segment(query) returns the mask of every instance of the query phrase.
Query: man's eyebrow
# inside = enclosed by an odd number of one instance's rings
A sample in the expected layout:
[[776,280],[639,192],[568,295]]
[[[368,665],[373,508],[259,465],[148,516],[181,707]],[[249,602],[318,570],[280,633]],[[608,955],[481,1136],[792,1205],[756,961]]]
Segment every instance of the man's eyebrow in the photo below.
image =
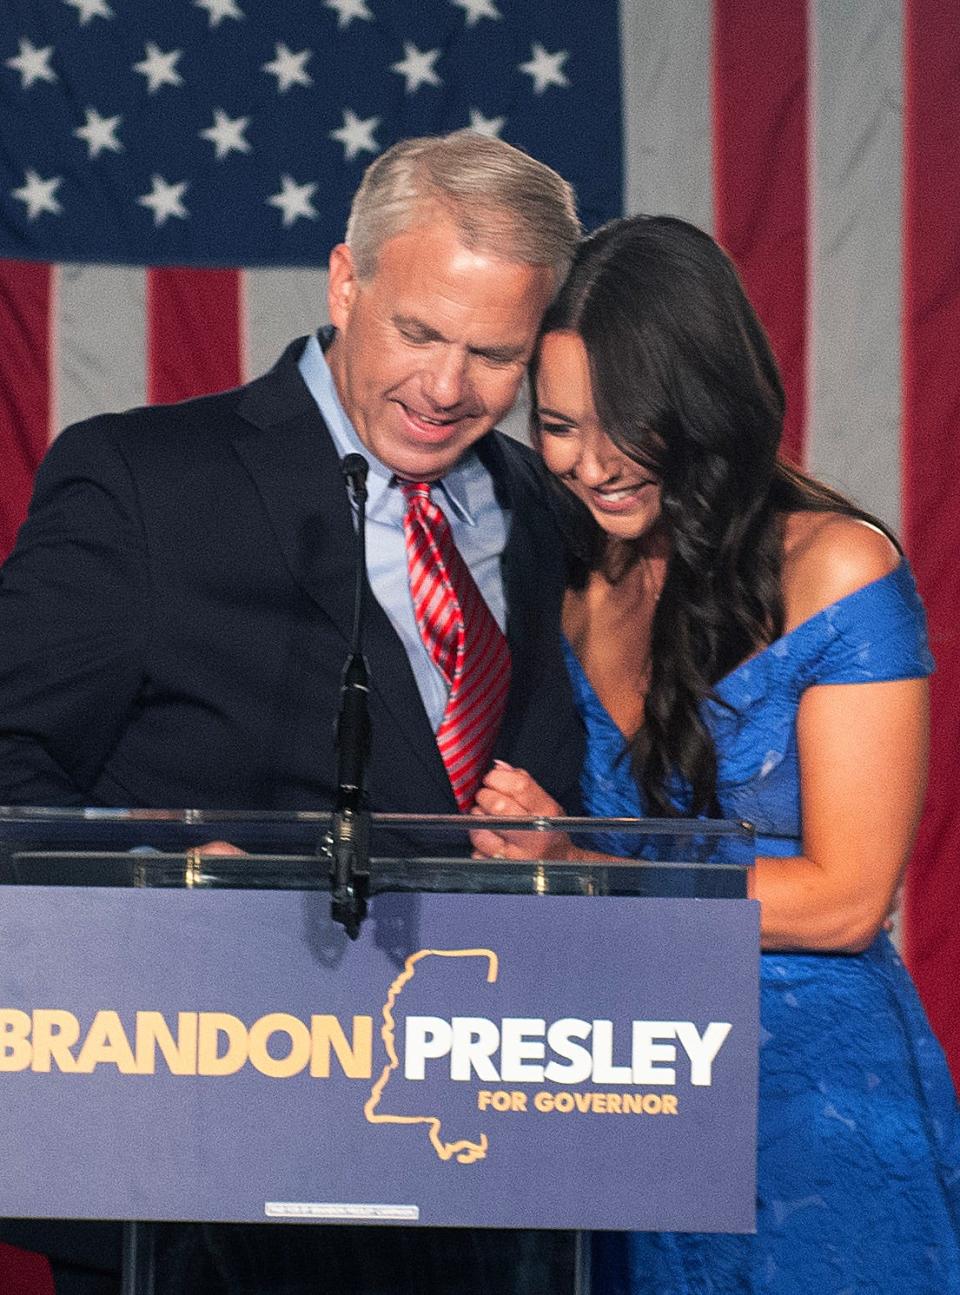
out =
[[428,340],[443,340],[442,334],[423,321],[415,317],[398,314],[393,314],[393,323],[401,329],[418,333]]
[[510,361],[524,356],[525,348],[521,345],[515,346],[491,347],[475,346],[469,348],[472,353],[485,357],[502,361]]
[[[415,333],[425,341],[446,341],[444,335],[424,321],[416,317],[396,313],[392,316],[393,324],[401,330]],[[526,351],[523,345],[507,346],[502,347],[477,345],[469,347],[470,353],[506,362],[522,357]]]

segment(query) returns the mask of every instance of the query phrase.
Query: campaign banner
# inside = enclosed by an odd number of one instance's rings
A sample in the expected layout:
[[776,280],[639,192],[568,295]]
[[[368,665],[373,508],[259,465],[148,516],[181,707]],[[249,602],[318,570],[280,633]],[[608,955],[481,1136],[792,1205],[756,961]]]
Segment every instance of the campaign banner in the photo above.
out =
[[496,895],[377,895],[356,943],[329,919],[329,896],[322,892],[4,887],[0,893],[0,1216],[157,1220],[369,1222],[433,1225],[743,1232],[754,1228],[758,1027],[758,907],[753,901]]

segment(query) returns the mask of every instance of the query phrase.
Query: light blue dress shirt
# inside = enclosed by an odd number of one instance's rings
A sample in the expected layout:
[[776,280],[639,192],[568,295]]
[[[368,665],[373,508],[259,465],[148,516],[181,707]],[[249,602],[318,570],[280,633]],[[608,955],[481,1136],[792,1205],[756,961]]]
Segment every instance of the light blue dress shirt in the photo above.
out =
[[[425,709],[435,732],[440,725],[450,690],[425,648],[416,623],[409,587],[403,524],[405,501],[392,472],[362,444],[340,401],[336,386],[316,336],[309,338],[299,361],[299,370],[328,427],[339,457],[360,452],[369,464],[366,513],[366,556],[370,588],[403,642]],[[502,631],[506,629],[506,607],[500,561],[509,529],[510,515],[496,500],[491,476],[472,450],[434,488],[432,496],[446,516],[459,551]]]

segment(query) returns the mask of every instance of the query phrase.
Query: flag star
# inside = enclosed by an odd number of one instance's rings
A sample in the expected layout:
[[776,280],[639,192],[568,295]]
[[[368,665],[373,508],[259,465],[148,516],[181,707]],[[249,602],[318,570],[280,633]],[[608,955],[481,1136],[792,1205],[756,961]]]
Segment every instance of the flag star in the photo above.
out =
[[267,203],[280,209],[283,214],[282,224],[286,229],[301,216],[311,219],[318,219],[318,213],[310,201],[317,187],[317,183],[309,182],[299,186],[290,175],[283,174],[281,178],[282,190],[266,199]]
[[506,118],[502,116],[488,119],[477,109],[471,108],[470,113],[470,129],[475,132],[495,138],[498,138],[506,122]]
[[96,158],[105,150],[120,152],[124,147],[114,134],[123,118],[119,115],[107,118],[101,116],[95,108],[87,107],[85,111],[86,120],[84,125],[75,129],[72,134],[86,143],[88,147],[88,159]]
[[243,134],[250,121],[250,117],[240,117],[232,119],[222,109],[216,108],[214,112],[214,125],[198,132],[201,137],[210,140],[215,146],[217,160],[221,160],[234,150],[243,153],[251,152],[251,146]]
[[406,79],[406,93],[411,94],[417,91],[422,84],[428,84],[438,86],[443,83],[435,71],[433,65],[441,52],[439,48],[428,51],[420,51],[414,44],[404,41],[405,56],[403,60],[392,65],[389,69],[401,75]]
[[370,10],[365,0],[324,0],[325,6],[337,12],[338,16],[338,28],[342,29],[350,24],[352,19],[374,20],[374,15]]
[[64,3],[78,10],[79,23],[83,27],[95,17],[99,16],[108,19],[114,16],[113,11],[105,0],[64,0]]
[[153,209],[155,226],[162,226],[171,215],[182,219],[190,215],[181,200],[184,193],[189,186],[188,180],[172,184],[168,183],[159,175],[155,174],[151,177],[152,191],[137,198],[138,204]]
[[502,15],[492,0],[450,0],[451,4],[464,10],[467,27],[473,27],[482,18],[501,19]]
[[313,84],[312,77],[305,71],[305,64],[312,56],[312,50],[305,49],[293,54],[284,43],[276,43],[275,48],[275,56],[273,60],[262,65],[262,70],[277,78],[277,88],[279,93],[283,93],[295,84],[309,86]]
[[373,132],[381,122],[379,117],[362,120],[346,107],[343,111],[344,125],[329,133],[330,137],[342,143],[345,149],[345,161],[353,160],[361,151],[378,152],[380,146],[373,137]]
[[59,78],[49,65],[49,60],[54,51],[54,47],[36,48],[29,39],[24,37],[19,40],[19,54],[6,60],[5,65],[19,72],[22,78],[21,89],[28,89],[38,80],[54,82]]
[[183,85],[183,79],[173,66],[182,55],[182,50],[172,50],[164,54],[154,42],[146,42],[145,47],[146,59],[133,65],[133,69],[145,76],[148,81],[148,92],[152,94],[165,84],[176,86]]
[[235,0],[194,0],[194,5],[208,12],[210,28],[216,28],[226,18],[240,20],[244,18],[244,14],[237,4]]
[[56,189],[62,182],[62,177],[52,177],[45,181],[32,168],[25,171],[25,184],[20,188],[12,191],[13,196],[27,205],[27,218],[32,221],[45,211],[58,216],[63,209],[54,195]]
[[534,82],[533,89],[536,94],[542,94],[550,84],[562,87],[568,87],[570,83],[562,69],[563,62],[567,59],[569,52],[562,50],[552,54],[547,52],[540,42],[533,42],[531,47],[532,55],[531,60],[526,63],[518,65],[520,71],[531,76]]

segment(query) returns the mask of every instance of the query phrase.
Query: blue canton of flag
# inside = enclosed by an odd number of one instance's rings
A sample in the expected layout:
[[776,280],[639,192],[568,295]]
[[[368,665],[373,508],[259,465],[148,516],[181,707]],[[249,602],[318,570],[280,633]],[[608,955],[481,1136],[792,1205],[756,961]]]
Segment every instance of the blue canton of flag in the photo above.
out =
[[5,0],[0,13],[0,256],[74,262],[162,265],[320,265],[343,233],[348,206],[366,164],[400,138],[472,127],[520,145],[573,182],[588,227],[621,213],[622,205],[618,5],[612,0],[587,5],[575,0],[532,4],[497,0],[246,0]]

